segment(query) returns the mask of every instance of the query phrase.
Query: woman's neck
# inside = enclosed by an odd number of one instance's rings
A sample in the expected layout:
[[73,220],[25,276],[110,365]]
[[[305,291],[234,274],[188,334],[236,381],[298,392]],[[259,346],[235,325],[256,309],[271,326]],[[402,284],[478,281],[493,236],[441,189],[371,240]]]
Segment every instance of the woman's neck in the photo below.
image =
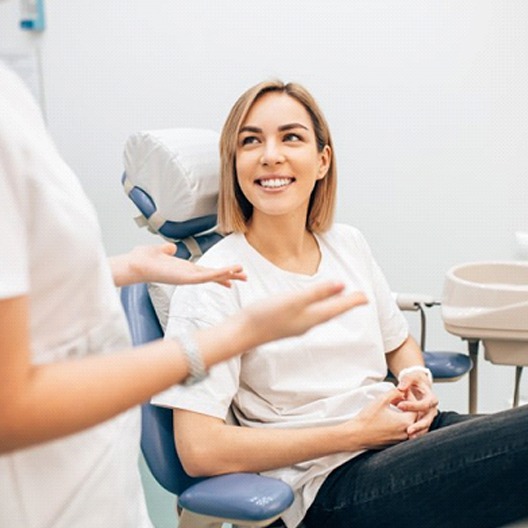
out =
[[304,223],[295,222],[282,219],[265,217],[265,219],[251,219],[246,234],[247,242],[264,257],[281,269],[301,274],[312,275],[317,272],[321,257],[319,246],[313,234],[305,228]]

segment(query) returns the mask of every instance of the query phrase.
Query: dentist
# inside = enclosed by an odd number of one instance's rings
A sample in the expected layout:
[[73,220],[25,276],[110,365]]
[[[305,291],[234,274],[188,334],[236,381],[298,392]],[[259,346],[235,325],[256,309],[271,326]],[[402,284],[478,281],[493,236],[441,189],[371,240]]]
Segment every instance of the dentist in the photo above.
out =
[[2,248],[0,254],[0,526],[14,528],[102,528],[150,528],[137,465],[139,450],[139,404],[152,395],[197,374],[193,366],[199,364],[202,370],[269,340],[298,334],[364,301],[362,295],[339,295],[343,285],[326,282],[297,295],[268,301],[239,313],[215,328],[192,333],[193,347],[176,340],[159,341],[132,350],[126,321],[114,286],[152,280],[179,283],[217,282],[220,289],[246,277],[239,265],[209,270],[172,257],[174,246],[142,247],[108,261],[104,252],[96,213],[71,170],[59,156],[33,99],[17,76],[0,64],[0,219]]

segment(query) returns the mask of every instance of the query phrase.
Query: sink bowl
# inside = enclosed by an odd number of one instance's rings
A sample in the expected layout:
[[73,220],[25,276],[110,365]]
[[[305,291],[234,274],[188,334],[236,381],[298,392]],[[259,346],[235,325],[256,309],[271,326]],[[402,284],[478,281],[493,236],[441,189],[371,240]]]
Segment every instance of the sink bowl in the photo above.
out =
[[465,339],[477,339],[482,341],[485,351],[485,358],[494,363],[507,365],[528,366],[528,262],[513,261],[509,262],[483,262],[467,263],[456,266],[449,270],[446,277],[442,305],[442,317],[447,331]]

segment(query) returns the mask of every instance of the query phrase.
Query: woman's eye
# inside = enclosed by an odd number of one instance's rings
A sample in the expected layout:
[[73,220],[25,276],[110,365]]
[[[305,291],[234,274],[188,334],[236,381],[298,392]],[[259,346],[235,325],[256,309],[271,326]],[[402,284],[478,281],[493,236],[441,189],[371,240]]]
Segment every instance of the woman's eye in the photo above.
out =
[[241,143],[242,146],[247,145],[253,144],[257,142],[259,140],[254,136],[246,136],[242,138]]
[[298,134],[294,133],[289,133],[284,136],[284,140],[287,141],[301,141],[302,139]]

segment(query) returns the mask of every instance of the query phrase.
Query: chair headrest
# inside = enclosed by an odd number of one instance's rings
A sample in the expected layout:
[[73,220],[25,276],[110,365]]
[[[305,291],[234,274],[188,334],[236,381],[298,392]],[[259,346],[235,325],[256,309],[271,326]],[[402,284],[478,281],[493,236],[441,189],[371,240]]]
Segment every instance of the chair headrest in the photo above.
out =
[[139,132],[129,137],[125,145],[124,158],[125,172],[123,176],[123,185],[128,195],[138,208],[150,230],[172,240],[179,240],[214,228],[216,224],[217,201],[219,182],[219,134],[213,130],[185,128],[171,129]]

